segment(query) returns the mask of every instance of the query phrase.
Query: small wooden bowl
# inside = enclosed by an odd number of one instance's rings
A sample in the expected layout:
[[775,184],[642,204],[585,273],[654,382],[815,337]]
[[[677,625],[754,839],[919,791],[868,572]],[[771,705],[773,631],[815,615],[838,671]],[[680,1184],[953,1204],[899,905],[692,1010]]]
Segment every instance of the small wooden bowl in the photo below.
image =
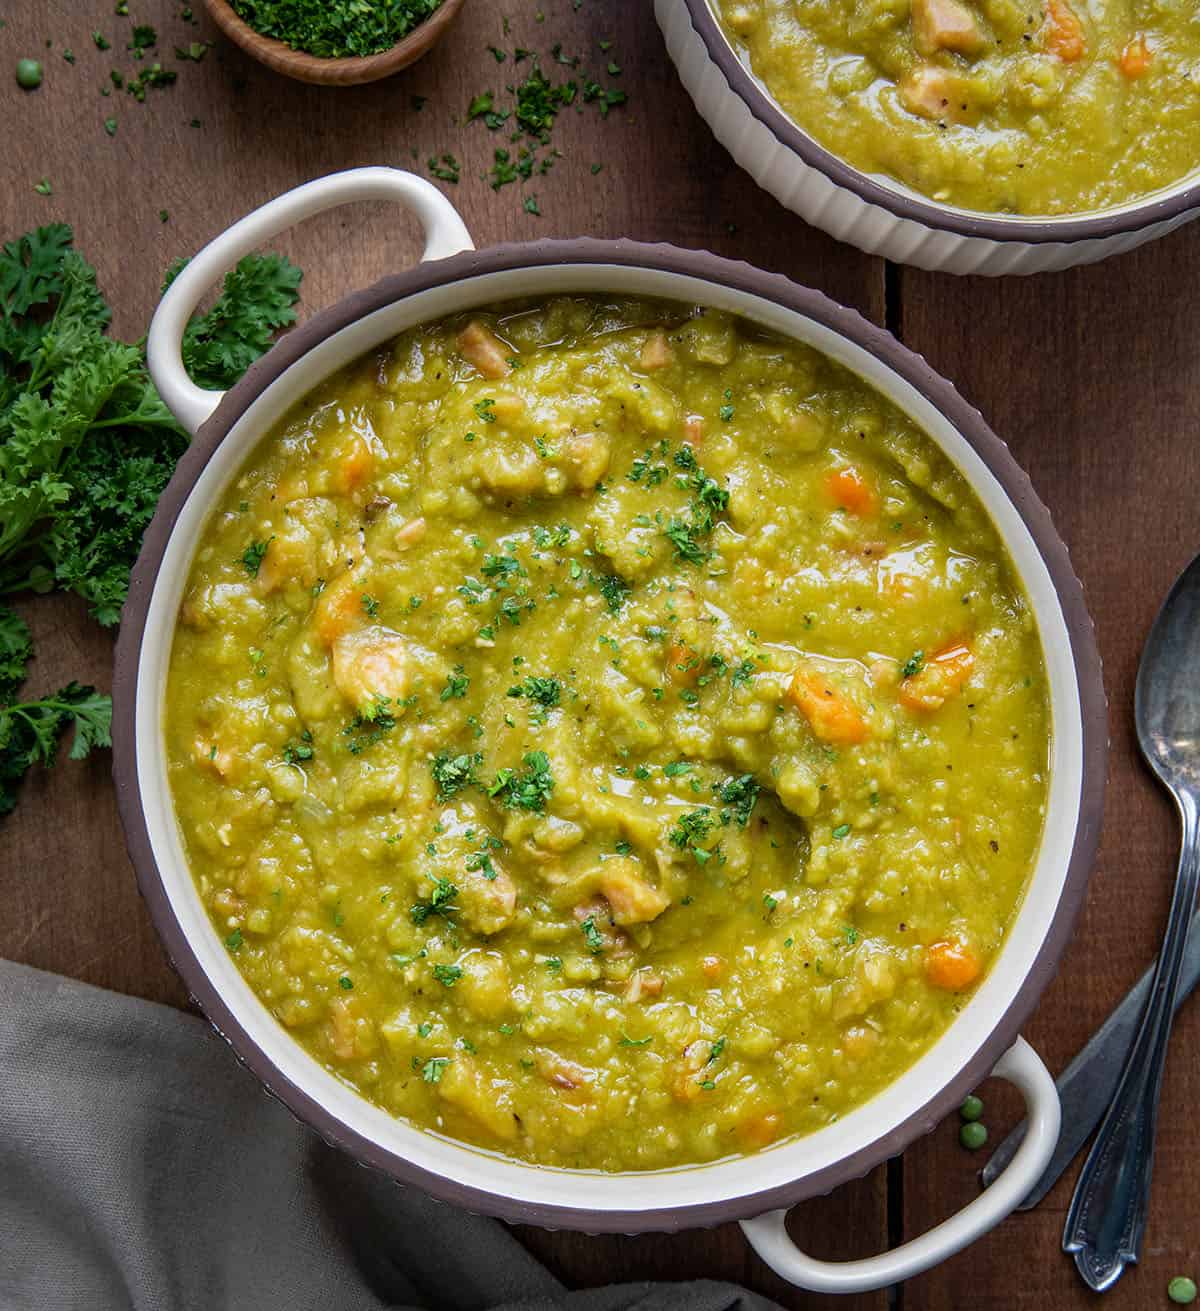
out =
[[444,0],[434,13],[394,46],[375,55],[359,57],[323,58],[293,49],[284,42],[262,35],[238,16],[226,0],[205,0],[209,13],[224,34],[255,59],[277,72],[307,83],[335,86],[355,85],[382,79],[415,62],[436,43],[457,17],[465,0]]

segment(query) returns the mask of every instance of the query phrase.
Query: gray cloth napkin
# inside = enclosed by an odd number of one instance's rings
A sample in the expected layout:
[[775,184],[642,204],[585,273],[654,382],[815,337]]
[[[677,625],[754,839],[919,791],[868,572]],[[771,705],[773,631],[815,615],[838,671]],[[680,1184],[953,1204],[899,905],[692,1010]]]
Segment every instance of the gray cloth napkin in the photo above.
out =
[[0,960],[0,1308],[9,1311],[364,1311],[387,1308],[457,1311],[770,1311],[775,1304],[724,1283],[633,1284],[570,1293],[497,1222],[458,1211],[364,1169],[308,1132],[264,1092],[205,1023],[182,1013]]

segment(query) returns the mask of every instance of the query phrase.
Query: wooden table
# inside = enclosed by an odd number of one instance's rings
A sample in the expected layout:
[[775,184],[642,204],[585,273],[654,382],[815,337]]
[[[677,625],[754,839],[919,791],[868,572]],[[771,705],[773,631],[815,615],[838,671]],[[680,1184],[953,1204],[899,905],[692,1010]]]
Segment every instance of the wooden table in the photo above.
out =
[[[1153,957],[1166,913],[1177,833],[1166,802],[1136,758],[1130,705],[1140,647],[1159,600],[1200,544],[1200,451],[1196,415],[1200,378],[1194,308],[1200,293],[1200,223],[1128,257],[1068,274],[1009,281],[956,280],[888,266],[810,230],[755,187],[709,136],[669,66],[647,0],[472,0],[450,38],[420,65],[376,86],[330,92],[282,80],[220,42],[198,64],[170,58],[174,46],[216,37],[205,16],[185,24],[179,0],[131,0],[132,18],[115,17],[113,0],[11,0],[0,36],[0,114],[6,127],[2,239],[49,220],[70,221],[115,310],[114,331],[127,340],[144,332],[170,259],[192,252],[245,211],[298,182],[347,166],[382,163],[424,169],[428,156],[450,150],[464,162],[461,184],[445,186],[480,245],[552,234],[622,236],[713,249],[817,286],[889,327],[959,385],[1010,444],[1054,514],[1086,587],[1104,655],[1111,710],[1111,772],[1103,849],[1077,937],[1026,1034],[1058,1071]],[[186,1006],[186,994],[164,959],[133,884],[103,756],[32,778],[14,815],[0,825],[0,954],[128,993]],[[482,175],[500,138],[462,120],[471,97],[512,79],[512,60],[498,66],[487,47],[524,45],[548,53],[556,42],[596,72],[614,58],[630,103],[603,121],[593,110],[563,113],[554,138],[564,157],[532,186],[543,214],[526,213],[517,187],[493,194]],[[863,1256],[925,1229],[973,1195],[975,1166],[948,1123],[887,1168],[797,1210],[794,1223],[817,1254]],[[1153,1204],[1143,1259],[1107,1298],[1112,1308],[1164,1307],[1167,1278],[1184,1270],[1200,1277],[1200,1173],[1195,1166],[1193,1109],[1200,1097],[1200,1005],[1190,1004],[1178,1020],[1164,1093]],[[1069,1178],[1033,1213],[1015,1217],[972,1249],[893,1294],[892,1302],[923,1311],[1093,1305],[1059,1246]],[[822,1303],[775,1280],[730,1225],[713,1233],[622,1239],[522,1231],[520,1237],[572,1285],[638,1278],[722,1277],[743,1282],[794,1308]],[[275,244],[302,264],[307,312],[414,260],[415,227],[391,208],[365,206],[324,216]],[[29,687],[46,690],[71,677],[109,686],[112,642],[72,599],[22,600],[40,652]],[[160,29],[159,56],[180,78],[139,105],[123,91],[101,98],[111,68],[137,69],[125,49],[134,20]],[[40,91],[20,92],[10,70],[23,55],[42,57],[48,72]],[[984,1087],[994,1136],[1017,1111],[1002,1089]],[[841,1304],[883,1309],[883,1292]],[[109,52],[95,48],[93,29],[112,41]],[[52,184],[49,198],[33,191],[43,176]]]

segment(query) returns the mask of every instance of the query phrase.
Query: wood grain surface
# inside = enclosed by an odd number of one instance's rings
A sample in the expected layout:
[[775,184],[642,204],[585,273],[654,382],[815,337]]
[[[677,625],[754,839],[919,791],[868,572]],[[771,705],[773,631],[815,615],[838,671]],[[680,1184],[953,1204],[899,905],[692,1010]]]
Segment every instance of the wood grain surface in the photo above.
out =
[[[6,126],[0,240],[52,219],[70,222],[115,311],[114,330],[127,340],[144,333],[165,267],[280,190],[335,169],[380,162],[425,171],[428,157],[450,151],[463,163],[461,183],[445,186],[480,246],[546,235],[623,236],[711,249],[814,285],[894,330],[957,383],[1011,445],[1053,513],[1087,589],[1105,658],[1113,740],[1104,846],[1076,941],[1027,1032],[1054,1070],[1061,1068],[1153,956],[1166,909],[1177,835],[1167,806],[1136,759],[1130,712],[1135,665],[1155,606],[1200,543],[1200,444],[1194,412],[1200,377],[1190,313],[1200,287],[1200,224],[1102,267],[1027,281],[981,282],[893,270],[806,227],[755,187],[715,143],[676,81],[646,0],[469,0],[459,22],[428,58],[385,83],[335,90],[300,85],[271,73],[222,40],[195,2],[196,23],[184,22],[179,0],[131,0],[129,18],[115,16],[112,0],[9,0],[0,32],[0,113]],[[106,758],[32,777],[14,814],[0,824],[0,954],[122,991],[183,1006],[188,999],[163,957],[137,894],[116,818]],[[1064,1181],[1035,1212],[1014,1218],[974,1248],[900,1290],[840,1301],[845,1308],[1083,1307],[1091,1300],[1057,1246],[1070,1188]],[[563,113],[553,139],[563,158],[526,188],[493,192],[482,176],[501,140],[464,116],[472,96],[514,80],[511,59],[498,66],[487,46],[539,50],[548,69],[555,43],[597,75],[613,59],[630,104],[602,120],[593,107]],[[974,1195],[974,1167],[948,1123],[888,1168],[796,1210],[792,1225],[817,1255],[867,1255],[933,1224]],[[1116,1309],[1164,1307],[1167,1278],[1200,1269],[1200,1176],[1193,1166],[1191,1109],[1200,1097],[1200,1007],[1191,1004],[1179,1018],[1164,1095],[1153,1207],[1143,1260],[1106,1299]],[[522,1229],[522,1240],[573,1286],[648,1278],[721,1277],[741,1281],[796,1309],[833,1303],[783,1286],[730,1226],[708,1233],[606,1239]],[[305,313],[414,260],[418,234],[406,216],[376,204],[326,214],[272,244],[303,265]],[[112,640],[69,598],[21,599],[38,645],[30,689],[48,689],[71,677],[109,686]],[[157,57],[180,77],[139,104],[121,90],[102,97],[111,70],[137,71],[127,47],[133,21],[159,29]],[[39,91],[20,92],[9,70],[24,55],[42,58],[47,74]],[[1019,1113],[1006,1090],[985,1088],[993,1136]],[[174,59],[174,48],[199,40],[216,42],[200,63]],[[526,213],[521,200],[533,192],[542,215]],[[97,50],[93,30],[113,46]]]

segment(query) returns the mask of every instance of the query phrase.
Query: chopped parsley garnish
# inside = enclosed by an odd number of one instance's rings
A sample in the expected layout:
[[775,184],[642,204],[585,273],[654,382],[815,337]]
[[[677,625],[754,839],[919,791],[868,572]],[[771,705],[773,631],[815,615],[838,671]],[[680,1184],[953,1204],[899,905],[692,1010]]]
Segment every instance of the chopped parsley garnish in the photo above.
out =
[[726,1045],[726,1038],[723,1036],[717,1039],[711,1046],[710,1053],[706,1064],[711,1064],[720,1058]]
[[604,950],[604,940],[596,925],[594,916],[589,916],[580,923],[580,928],[589,950],[596,955]]
[[445,153],[441,157],[431,156],[428,161],[429,172],[436,178],[451,183],[458,183],[461,175],[461,165],[451,153]]
[[734,670],[731,676],[731,684],[735,687],[741,687],[748,686],[757,672],[757,668],[752,660],[744,658]]
[[851,830],[851,826],[847,823],[843,823],[832,830],[832,837],[839,840],[848,836]]
[[709,552],[695,541],[693,534],[699,531],[694,526],[679,518],[672,518],[664,530],[664,535],[673,543],[678,558],[690,563],[703,564],[709,559]]
[[702,470],[698,468],[691,479],[694,493],[692,508],[695,522],[698,529],[703,532],[711,531],[717,515],[724,513],[728,507],[730,494]]
[[338,983],[341,989],[348,991],[353,990],[354,986],[353,982],[346,974],[339,977]]
[[268,538],[266,541],[254,540],[246,549],[240,559],[243,566],[251,577],[257,577],[272,538]]
[[486,880],[493,881],[497,878],[497,871],[492,861],[490,851],[493,844],[497,847],[501,845],[498,840],[488,838],[479,850],[470,854],[466,862],[466,871],[471,872],[481,872]]
[[509,118],[511,114],[507,111],[500,111],[495,108],[494,95],[489,91],[476,95],[468,107],[467,117],[469,122],[481,117],[490,130],[498,130]]
[[533,701],[546,708],[552,708],[559,705],[561,697],[561,686],[558,680],[552,677],[532,676],[526,677],[523,683],[509,688],[507,696],[517,698],[523,697]]
[[379,608],[379,601],[364,592],[361,597],[361,602],[363,610],[369,617],[374,618],[378,616]]
[[551,772],[549,758],[544,751],[532,751],[523,757],[524,771],[500,769],[488,791],[488,795],[499,800],[509,808],[544,813],[546,802],[553,793],[555,782]]
[[470,681],[469,677],[463,672],[463,665],[457,665],[453,673],[448,675],[446,686],[440,691],[440,701],[444,703],[452,699],[463,699],[466,695]]
[[625,1047],[642,1047],[650,1044],[653,1040],[653,1035],[638,1039],[632,1039],[622,1031],[618,1046]]
[[459,965],[435,963],[432,968],[433,977],[446,988],[452,988],[462,977],[463,971]]
[[473,405],[473,409],[482,422],[487,423],[492,423],[496,422],[496,416],[494,412],[495,399],[491,397],[484,397]]
[[847,944],[852,946],[857,943],[859,936],[858,929],[852,925],[847,924],[842,926],[842,934]]
[[422,1068],[422,1077],[425,1082],[435,1085],[441,1081],[446,1067],[450,1062],[450,1057],[433,1057],[426,1061]]
[[289,742],[283,747],[282,755],[285,762],[290,765],[298,765],[312,760],[314,755],[314,749],[312,745],[312,733],[308,730],[304,730],[297,742]]
[[394,46],[438,10],[440,0],[388,0],[388,4],[365,3],[361,0],[232,0],[232,7],[239,16],[262,34],[283,42],[292,48],[323,58],[361,57],[382,53]]
[[431,772],[438,791],[439,800],[445,800],[456,794],[475,781],[475,770],[482,761],[480,753],[452,755],[446,752],[442,752],[433,757],[430,762]]
[[609,612],[614,614],[620,611],[631,590],[631,585],[624,579],[616,574],[598,574],[594,577]]
[[358,755],[378,742],[388,732],[395,727],[396,719],[388,708],[392,704],[389,697],[375,696],[357,713],[352,721],[343,731],[343,735],[349,739],[348,748],[352,755]]
[[712,853],[701,846],[713,829],[716,821],[710,808],[705,806],[681,815],[668,834],[670,844],[680,850],[690,850],[700,863],[706,863]]
[[240,929],[234,929],[225,939],[225,946],[232,952],[236,952],[243,944],[244,939]]
[[671,778],[677,777],[688,773],[693,769],[693,765],[689,762],[683,761],[673,761],[663,767],[663,772],[666,777]]
[[741,828],[747,825],[755,807],[761,788],[752,775],[748,774],[727,781],[718,787],[718,796],[723,803],[733,807],[734,818]]
[[431,915],[452,916],[456,911],[455,899],[458,894],[458,889],[451,881],[443,876],[438,876],[434,881],[433,889],[428,900],[415,903],[410,909],[410,915],[414,924],[423,925]]
[[483,574],[487,577],[498,580],[498,585],[505,585],[510,579],[525,575],[525,569],[519,560],[509,553],[500,554],[486,553],[481,568]]
[[923,650],[917,650],[904,664],[901,671],[902,677],[907,678],[917,675],[924,668],[925,662],[925,656]]

